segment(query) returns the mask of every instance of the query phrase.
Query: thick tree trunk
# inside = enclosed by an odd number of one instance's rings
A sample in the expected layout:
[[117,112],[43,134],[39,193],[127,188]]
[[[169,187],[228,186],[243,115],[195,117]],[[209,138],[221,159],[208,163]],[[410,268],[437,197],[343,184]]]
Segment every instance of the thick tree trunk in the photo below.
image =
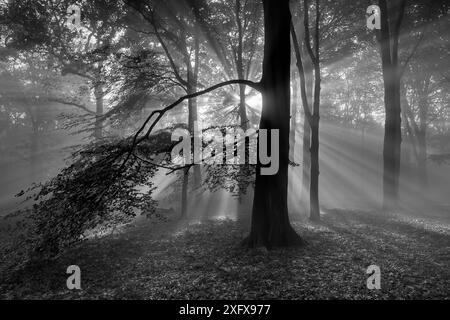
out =
[[291,66],[290,25],[291,18],[289,6],[289,0],[263,0],[265,23],[265,45],[262,82],[263,88],[263,105],[260,129],[279,129],[280,136],[279,147],[279,170],[277,174],[269,176],[261,175],[261,164],[257,164],[257,168],[251,230],[249,237],[243,242],[250,247],[259,247],[264,246],[268,248],[297,245],[303,244],[303,240],[299,237],[292,227],[289,220],[287,199],[288,185],[290,103],[290,70]]
[[394,66],[383,63],[383,71],[385,94],[385,110],[386,114],[385,125],[385,131],[383,155],[383,163],[384,167],[383,180],[383,209],[389,209],[394,208],[398,205],[399,187],[400,164],[401,148],[401,119],[400,96],[400,81]]
[[399,102],[397,104],[396,93],[396,85],[385,85],[386,95],[385,94],[386,103],[386,111],[385,132],[383,156],[384,171],[383,180],[383,205],[384,209],[388,209],[396,207],[398,203],[399,189],[400,160],[401,138],[401,122]]

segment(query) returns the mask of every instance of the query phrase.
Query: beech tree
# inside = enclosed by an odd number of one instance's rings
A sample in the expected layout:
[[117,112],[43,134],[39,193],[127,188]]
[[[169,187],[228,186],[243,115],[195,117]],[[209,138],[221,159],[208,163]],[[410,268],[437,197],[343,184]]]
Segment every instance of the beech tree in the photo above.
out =
[[280,155],[280,167],[278,173],[272,176],[264,176],[260,174],[260,163],[257,167],[254,199],[253,204],[252,220],[250,236],[246,239],[245,243],[252,247],[264,246],[271,247],[297,245],[304,243],[291,226],[289,220],[287,199],[288,187],[288,182],[290,119],[290,86],[291,52],[290,32],[291,26],[291,15],[288,0],[277,1],[263,0],[264,12],[265,36],[263,71],[261,82],[263,101],[260,129],[280,129],[279,149]]

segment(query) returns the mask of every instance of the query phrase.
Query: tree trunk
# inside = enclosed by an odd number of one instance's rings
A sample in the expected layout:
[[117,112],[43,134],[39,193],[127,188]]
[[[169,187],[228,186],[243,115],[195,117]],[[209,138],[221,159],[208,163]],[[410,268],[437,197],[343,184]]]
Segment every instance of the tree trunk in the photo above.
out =
[[[238,29],[238,43],[236,59],[236,64],[238,79],[243,80],[246,78],[244,74],[244,67],[243,46],[244,34],[242,21],[241,16],[241,0],[236,0],[235,4],[235,8],[236,22]],[[249,124],[247,115],[246,100],[246,86],[241,84],[239,87],[239,105],[240,127],[245,131],[249,128]],[[246,186],[238,182],[239,187],[239,191],[238,200],[241,204],[243,196],[246,192]],[[247,156],[249,145],[247,139],[246,138],[245,143],[245,153]],[[245,167],[241,166],[241,174],[238,176],[243,177],[245,174]],[[246,163],[248,163],[246,156]]]
[[[197,98],[193,98],[188,100],[189,118],[189,129],[192,136],[196,131],[199,135],[199,126],[195,127],[198,122],[198,117]],[[193,165],[193,189],[200,187],[202,178],[201,177],[201,172],[200,165]],[[193,85],[188,87],[188,94],[196,93],[197,87]]]
[[[189,59],[186,59],[186,64],[188,69],[187,76],[187,88],[188,94],[192,94],[197,91],[199,71],[200,49],[200,44],[197,36],[195,42],[195,65],[193,68]],[[198,126],[198,111],[197,98],[192,98],[188,100],[189,118],[189,129],[192,135],[196,132],[202,134],[198,132],[199,128],[194,126],[197,124]],[[195,165],[193,168],[193,185],[194,189],[199,188],[202,182],[200,165]]]
[[320,173],[319,162],[319,135],[320,113],[320,102],[321,80],[319,61],[315,66],[315,78],[314,101],[313,114],[310,127],[311,129],[311,141],[310,158],[311,156],[310,171],[310,219],[314,221],[320,221],[319,189],[319,177]]
[[424,86],[420,92],[419,111],[419,122],[418,145],[418,170],[419,182],[421,186],[425,191],[428,187],[427,162],[427,127],[429,107],[428,97],[428,93],[431,79],[431,74],[428,74],[425,80]]
[[319,116],[314,115],[312,120],[311,129],[311,152],[310,150],[311,158],[310,183],[310,219],[314,221],[320,221],[319,191],[319,177],[320,173],[319,164]]
[[[247,114],[246,109],[246,96],[245,92],[246,90],[246,86],[241,84],[239,88],[240,96],[239,112],[240,118],[240,124],[241,128],[245,131],[247,130],[249,126]],[[239,79],[244,80],[244,78],[243,77],[239,77]]]
[[397,207],[399,195],[399,186],[401,147],[401,115],[400,92],[400,71],[398,65],[398,51],[399,31],[403,17],[405,1],[402,0],[398,12],[398,16],[392,25],[394,26],[393,33],[390,32],[389,13],[386,0],[379,0],[381,12],[381,24],[380,41],[382,62],[382,66],[385,94],[384,98],[385,102],[385,131],[383,155],[383,164],[384,168],[383,177],[383,209],[388,210]]
[[310,153],[311,137],[311,131],[308,119],[304,115],[303,126],[303,154],[302,159],[303,157],[302,164],[302,183],[301,198],[300,196],[302,206],[305,208],[309,208],[309,193],[310,181],[311,159]]
[[426,189],[428,186],[427,164],[427,154],[426,135],[426,131],[421,131],[419,136],[418,139],[418,174],[419,182],[422,188]]
[[187,199],[188,193],[189,171],[189,169],[184,169],[186,170],[183,170],[182,191],[181,208],[181,217],[182,219],[187,218],[187,207],[188,203]]
[[319,162],[319,140],[320,108],[321,80],[319,38],[319,25],[320,15],[319,0],[315,1],[316,18],[315,25],[315,33],[314,40],[315,48],[314,53],[310,43],[309,20],[309,7],[306,0],[304,1],[305,7],[304,11],[305,17],[304,21],[305,25],[305,44],[311,58],[314,69],[314,93],[313,112],[310,120],[311,136],[311,144],[310,153],[311,159],[310,182],[310,219],[313,221],[320,221],[319,190],[319,177],[320,173]]
[[259,247],[263,246],[268,248],[298,245],[303,244],[303,240],[297,234],[292,227],[289,220],[287,199],[288,185],[290,102],[290,71],[291,65],[290,24],[291,18],[289,6],[289,0],[263,0],[265,24],[265,42],[262,84],[263,105],[261,118],[260,129],[279,129],[280,136],[279,147],[279,170],[277,174],[269,176],[261,175],[261,165],[258,160],[256,177],[251,229],[250,236],[243,242],[250,247]]
[[95,139],[98,140],[102,139],[103,135],[103,123],[102,118],[104,111],[104,105],[103,100],[104,96],[103,87],[101,83],[100,82],[95,85],[94,93],[96,101],[96,116],[94,134]]
[[[187,93],[192,94],[197,91],[199,67],[199,49],[200,44],[198,38],[195,39],[195,65],[193,68],[189,56],[185,56],[185,63],[187,67]],[[188,101],[188,125],[191,136],[194,137],[194,133],[200,134],[198,124],[198,113],[197,98],[190,98]],[[182,186],[182,195],[181,212],[182,218],[186,218],[188,215],[187,209],[188,203],[189,173],[189,169],[184,171]],[[201,185],[201,170],[200,165],[193,165],[193,189],[198,189]],[[192,144],[192,153],[195,154],[195,144]]]
[[103,67],[103,63],[100,62],[98,67],[96,68],[95,73],[94,94],[96,101],[96,116],[94,132],[94,139],[98,140],[102,139],[103,135],[103,122],[102,118],[104,111],[104,103],[103,101],[104,97],[104,93],[102,80],[101,76]]
[[38,160],[39,138],[39,126],[37,121],[32,119],[31,147],[30,150],[30,179],[31,183],[36,183],[38,170]]
[[291,106],[291,122],[290,127],[291,125],[290,132],[290,157],[289,155],[290,161],[291,161],[295,163],[295,147],[296,141],[297,119],[297,105],[299,101],[298,96],[298,84],[294,70],[293,70],[291,75],[293,91],[292,95],[293,99]]
[[[311,143],[311,128],[308,119],[304,113],[303,132],[303,155],[302,166],[303,164],[302,177],[301,202],[304,208],[309,208],[309,195],[310,181],[311,159],[310,149]],[[308,58],[307,60],[307,55],[305,54],[304,64],[305,68],[305,83],[308,101],[313,101],[313,80],[312,65]],[[307,107],[309,108],[309,104]]]

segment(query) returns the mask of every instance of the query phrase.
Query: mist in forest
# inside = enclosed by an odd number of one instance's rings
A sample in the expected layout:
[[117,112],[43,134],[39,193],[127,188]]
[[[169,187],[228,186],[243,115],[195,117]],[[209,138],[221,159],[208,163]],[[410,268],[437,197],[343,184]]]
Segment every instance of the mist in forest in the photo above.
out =
[[[324,209],[379,210],[382,199],[382,166],[383,132],[381,127],[364,131],[340,124],[327,123],[323,124],[321,135],[321,173],[320,180],[321,186],[320,197]],[[14,197],[22,190],[28,188],[31,184],[50,179],[57,174],[65,164],[65,159],[70,156],[70,147],[76,145],[80,139],[61,130],[55,130],[49,133],[61,141],[61,145],[56,145],[40,149],[36,160],[34,172],[27,154],[22,157],[3,164],[1,182],[1,213],[6,215],[16,208],[24,205],[21,200]],[[411,159],[411,150],[405,149],[401,177],[401,210],[405,213],[432,217],[450,205],[448,199],[448,186],[450,182],[450,172],[447,165],[428,161],[427,166],[428,185],[424,188]],[[252,200],[252,187],[249,187],[248,193],[241,202],[226,191],[211,192],[201,188],[193,191],[193,201],[189,205],[190,219],[196,221],[214,218],[222,218],[237,219],[241,214],[245,216],[251,212]],[[289,195],[290,212],[291,218],[307,218],[308,214],[304,204],[299,204],[297,200],[302,191],[302,130],[297,130],[297,136],[295,160],[300,166],[291,168],[289,175],[293,185]],[[174,204],[165,197],[163,190],[171,189],[176,180],[162,172],[159,177],[158,190],[154,196],[161,201],[161,207],[180,210],[179,204]],[[15,149],[20,147],[16,141],[8,141],[1,146],[6,149]]]

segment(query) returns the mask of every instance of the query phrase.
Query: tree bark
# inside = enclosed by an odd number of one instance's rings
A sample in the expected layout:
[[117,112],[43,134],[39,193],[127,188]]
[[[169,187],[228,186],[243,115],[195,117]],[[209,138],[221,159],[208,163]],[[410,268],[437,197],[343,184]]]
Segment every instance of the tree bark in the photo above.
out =
[[302,187],[300,199],[301,203],[304,208],[309,208],[309,193],[310,181],[311,159],[310,153],[311,137],[311,131],[310,127],[309,122],[304,114],[303,121],[303,152],[302,159],[303,157],[302,164]]
[[287,199],[288,185],[290,105],[290,74],[291,62],[290,28],[291,16],[289,6],[289,0],[263,0],[265,24],[265,41],[262,84],[263,105],[261,118],[260,129],[279,129],[280,136],[279,147],[279,170],[277,174],[270,176],[261,175],[261,166],[259,162],[257,167],[251,229],[250,236],[243,242],[250,247],[259,247],[263,246],[268,248],[300,245],[304,242],[292,227],[289,220]]
[[[235,8],[236,22],[238,30],[238,42],[236,58],[236,66],[238,79],[245,80],[244,61],[243,53],[244,39],[244,34],[243,25],[241,17],[241,0],[236,0],[235,4]],[[241,84],[239,86],[239,108],[240,126],[245,132],[249,127],[249,123],[247,115],[246,98],[246,86]],[[246,192],[246,186],[238,182],[239,187],[239,191],[238,200],[241,204],[243,196]],[[249,145],[247,140],[244,141],[245,145],[246,154],[248,153]],[[242,177],[245,173],[245,168],[241,165],[241,174],[238,176]],[[246,157],[246,159],[246,165],[248,162]]]
[[319,142],[320,106],[321,82],[319,38],[319,23],[320,17],[319,0],[315,0],[316,22],[315,20],[314,52],[310,41],[309,20],[309,5],[307,0],[304,0],[304,14],[305,36],[305,45],[311,59],[314,71],[314,95],[313,110],[312,114],[309,118],[309,123],[311,131],[311,140],[310,155],[311,159],[310,182],[310,219],[313,221],[320,221],[319,191],[319,177],[320,173],[319,162]]
[[181,217],[182,219],[187,218],[187,212],[188,198],[187,200],[188,192],[189,173],[189,169],[184,169],[186,170],[183,170],[182,191],[181,208]]
[[296,148],[295,150],[296,141],[297,119],[297,114],[298,92],[298,84],[295,73],[292,69],[291,79],[293,91],[292,89],[292,96],[293,100],[291,104],[291,122],[290,127],[291,125],[290,132],[290,155],[289,157],[291,162],[295,163],[295,154]]
[[429,103],[428,98],[429,88],[431,80],[431,74],[427,74],[422,88],[420,88],[419,111],[419,121],[418,144],[418,171],[419,183],[425,191],[428,187],[427,160],[427,127],[429,108]]
[[[187,67],[187,91],[188,95],[192,95],[197,91],[199,67],[199,56],[200,44],[198,39],[196,37],[194,53],[195,64],[193,68],[189,56],[185,56],[185,63]],[[192,138],[196,133],[199,134],[198,119],[198,113],[197,96],[192,98],[188,99],[188,127]],[[182,187],[182,192],[181,213],[183,218],[186,218],[188,214],[187,210],[188,202],[187,198],[189,185],[189,169],[184,171]],[[201,184],[201,170],[200,165],[193,165],[193,189],[199,188]],[[193,155],[195,151],[193,143],[192,148]]]
[[401,156],[401,142],[402,138],[401,125],[400,82],[400,72],[398,62],[398,50],[399,32],[404,12],[405,5],[405,1],[401,0],[400,7],[396,9],[397,18],[392,25],[394,26],[393,32],[391,32],[389,20],[389,12],[386,0],[379,0],[381,12],[381,24],[380,41],[382,62],[382,66],[385,94],[385,131],[383,155],[383,164],[384,168],[383,177],[383,209],[388,210],[398,206],[399,194],[399,183]]
[[[310,174],[311,168],[311,156],[310,152],[311,140],[311,128],[308,119],[304,113],[303,132],[303,157],[302,163],[303,167],[302,174],[302,181],[301,202],[304,208],[310,208],[309,203]],[[313,87],[314,83],[313,74],[313,67],[310,59],[306,59],[307,55],[306,50],[303,50],[305,57],[304,62],[305,82],[307,101],[313,101]],[[306,107],[310,108],[309,103]]]
[[[200,49],[200,43],[198,37],[196,37],[195,42],[194,56],[195,64],[193,68],[191,64],[190,59],[186,59],[186,64],[188,69],[187,80],[188,85],[187,90],[188,94],[192,94],[197,91],[199,71]],[[198,111],[197,98],[195,97],[188,100],[189,118],[189,129],[192,136],[196,131],[198,134],[198,126],[196,129],[195,125],[198,124]],[[194,189],[200,187],[202,178],[201,177],[201,172],[200,165],[195,165],[193,168],[193,185]]]

